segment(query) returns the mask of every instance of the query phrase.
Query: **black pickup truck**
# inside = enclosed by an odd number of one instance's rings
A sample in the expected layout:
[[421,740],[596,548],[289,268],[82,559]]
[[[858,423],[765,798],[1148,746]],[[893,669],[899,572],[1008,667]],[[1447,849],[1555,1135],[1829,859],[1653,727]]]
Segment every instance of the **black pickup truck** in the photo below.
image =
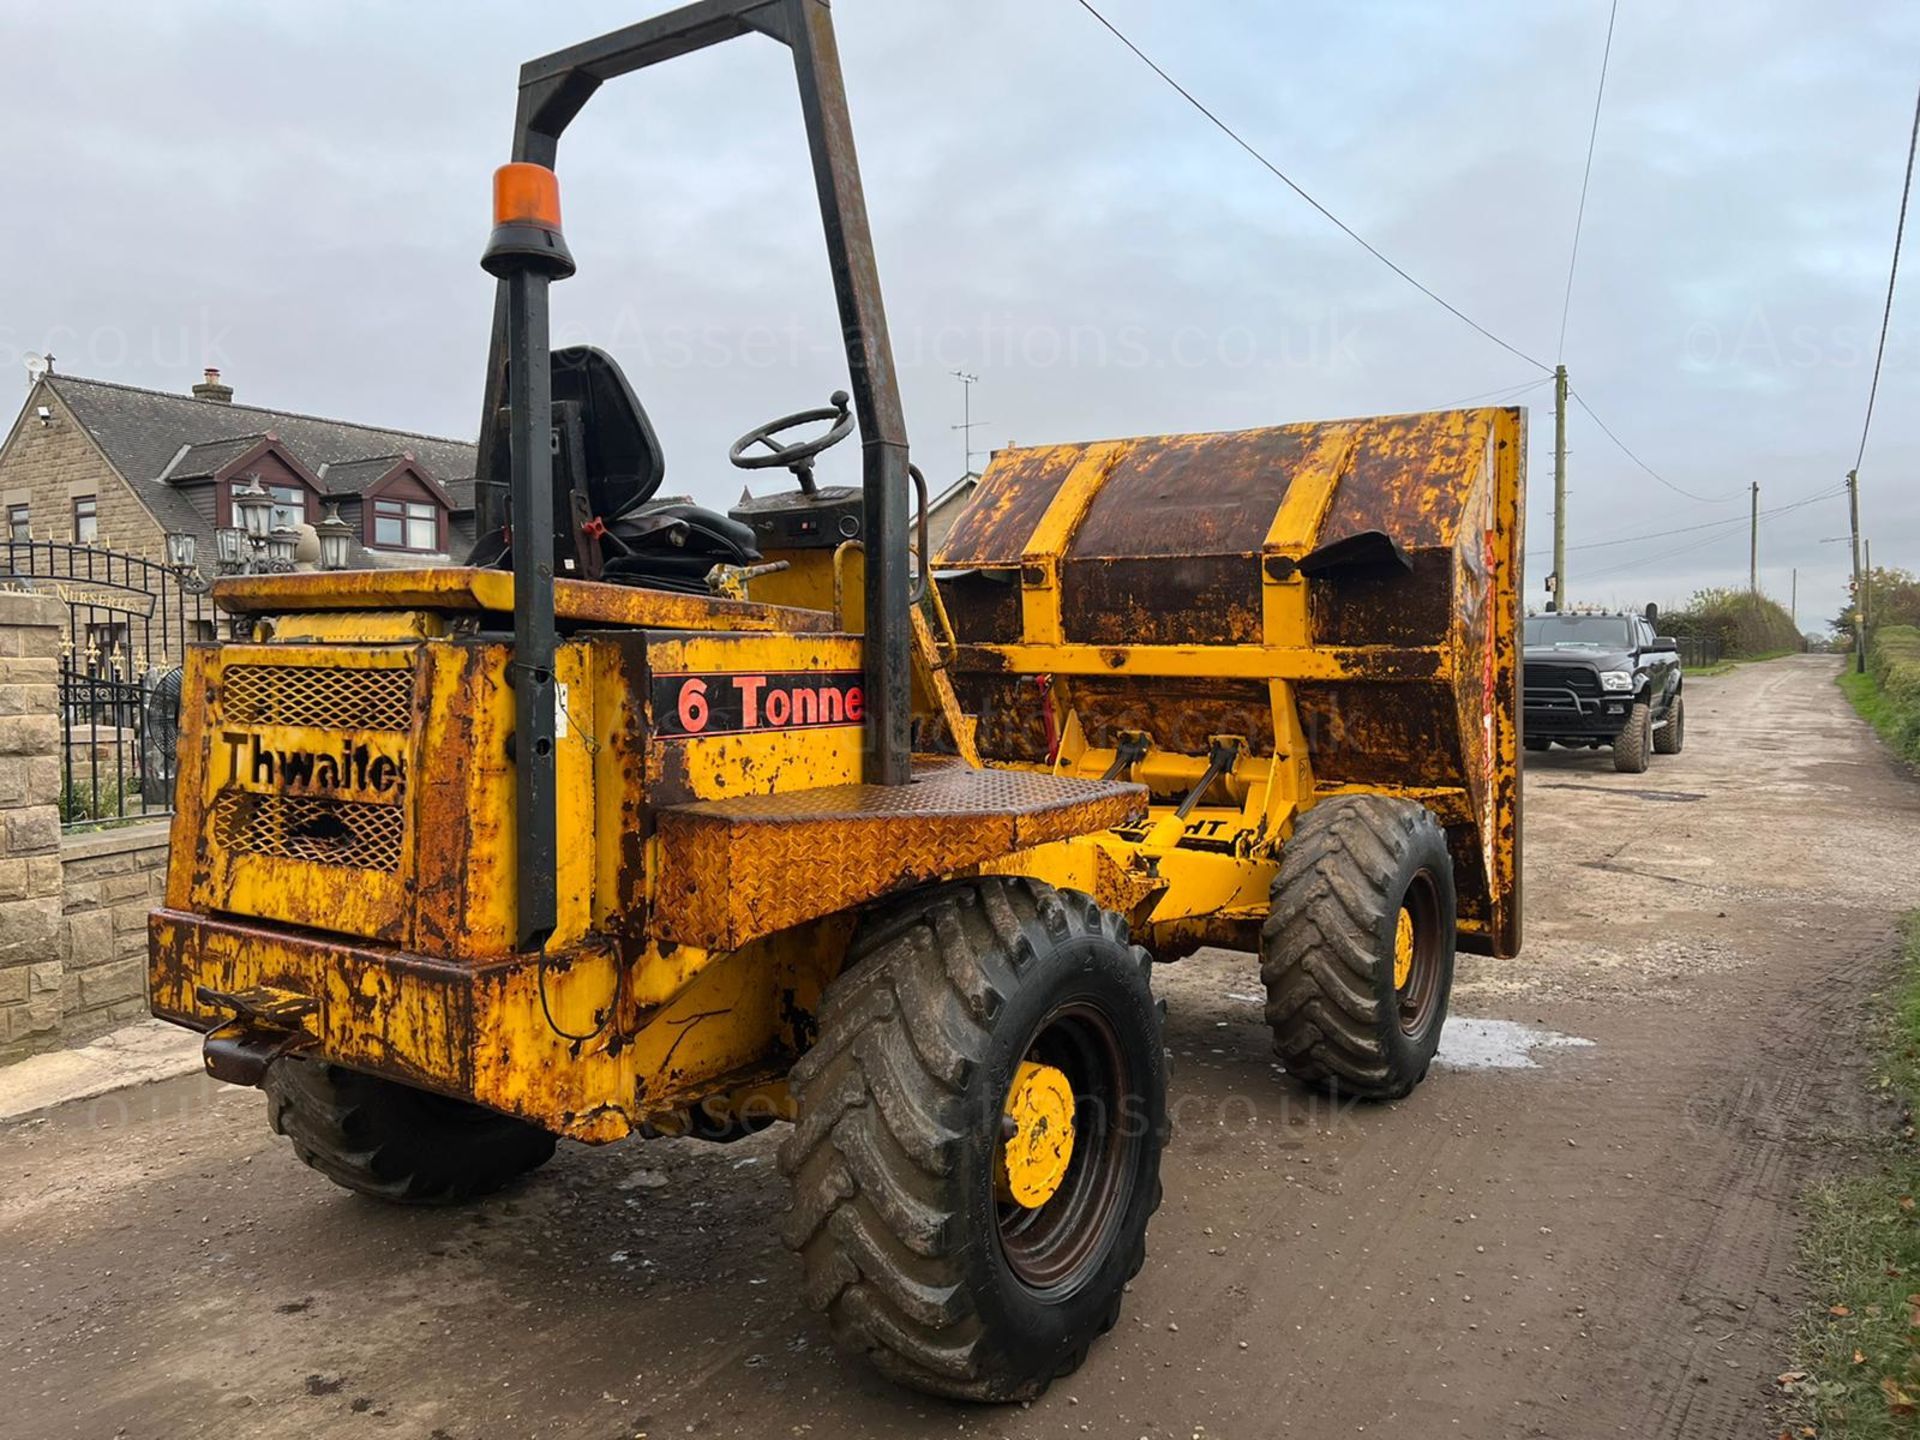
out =
[[1647,770],[1651,753],[1679,754],[1684,740],[1682,668],[1675,639],[1654,634],[1652,607],[1646,615],[1575,613],[1529,616],[1524,623],[1524,736],[1527,750],[1544,751],[1555,743],[1572,748],[1612,747],[1615,770],[1637,774]]

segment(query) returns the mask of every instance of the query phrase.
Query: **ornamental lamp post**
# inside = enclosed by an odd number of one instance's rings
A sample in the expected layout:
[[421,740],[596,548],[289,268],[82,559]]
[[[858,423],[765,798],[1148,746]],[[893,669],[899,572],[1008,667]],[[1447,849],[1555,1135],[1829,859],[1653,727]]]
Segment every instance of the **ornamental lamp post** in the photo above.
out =
[[348,568],[350,542],[353,528],[338,515],[337,502],[330,502],[325,519],[315,526],[320,552],[320,569],[330,571],[338,571]]
[[250,485],[238,488],[233,492],[232,505],[246,536],[253,541],[266,541],[270,530],[273,501],[256,476],[251,478]]

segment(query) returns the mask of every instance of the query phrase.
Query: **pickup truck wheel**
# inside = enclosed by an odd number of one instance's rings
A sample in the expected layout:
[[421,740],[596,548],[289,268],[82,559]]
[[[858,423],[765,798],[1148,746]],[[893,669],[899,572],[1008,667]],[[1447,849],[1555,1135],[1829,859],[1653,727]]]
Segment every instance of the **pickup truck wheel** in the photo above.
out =
[[538,1127],[482,1107],[320,1061],[286,1057],[273,1062],[263,1079],[272,1130],[290,1140],[299,1159],[343,1188],[387,1202],[422,1205],[453,1204],[493,1192],[552,1158],[556,1137]]
[[1623,773],[1644,773],[1649,767],[1654,735],[1651,725],[1651,710],[1647,702],[1641,700],[1633,706],[1627,722],[1613,742],[1613,758],[1615,771]]
[[804,1302],[827,1315],[838,1343],[899,1383],[940,1396],[981,1401],[1029,1400],[1082,1362],[1092,1342],[1116,1323],[1125,1286],[1144,1264],[1146,1227],[1161,1198],[1159,1161],[1168,1130],[1162,1008],[1150,993],[1148,953],[1128,941],[1125,922],[1084,896],[1023,879],[984,878],[941,885],[869,911],[820,1007],[818,1040],[791,1072],[797,1120],[779,1155],[793,1192],[782,1240],[802,1258]]
[[1432,813],[1416,803],[1376,796],[1351,796],[1320,801],[1297,822],[1271,889],[1271,910],[1261,934],[1262,973],[1277,1055],[1294,1078],[1334,1093],[1383,1100],[1405,1096],[1424,1078],[1437,1049],[1448,1006],[1455,959],[1456,901],[1452,862],[1445,833]]
[[1655,753],[1668,755],[1681,753],[1684,742],[1684,722],[1683,695],[1675,694],[1669,709],[1665,725],[1654,732],[1653,745]]
[[1524,742],[1525,749],[1530,752],[1544,752],[1551,748],[1551,739],[1543,738],[1527,737]]

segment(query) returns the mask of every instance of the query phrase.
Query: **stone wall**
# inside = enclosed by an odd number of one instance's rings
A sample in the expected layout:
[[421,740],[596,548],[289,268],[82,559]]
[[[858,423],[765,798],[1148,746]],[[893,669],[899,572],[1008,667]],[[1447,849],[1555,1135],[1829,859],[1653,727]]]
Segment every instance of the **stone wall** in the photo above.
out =
[[64,987],[60,952],[63,888],[58,801],[60,775],[57,659],[66,617],[65,606],[51,597],[0,590],[0,1061],[59,1044]]
[[70,1044],[145,1015],[147,1007],[145,956],[148,912],[162,901],[170,828],[163,821],[68,836],[61,848],[63,913],[58,954],[62,978],[60,1043]]
[[93,1037],[145,1013],[145,929],[147,912],[163,892],[168,826],[155,821],[63,836],[58,805],[61,777],[57,660],[67,608],[51,596],[0,590],[0,1063]]

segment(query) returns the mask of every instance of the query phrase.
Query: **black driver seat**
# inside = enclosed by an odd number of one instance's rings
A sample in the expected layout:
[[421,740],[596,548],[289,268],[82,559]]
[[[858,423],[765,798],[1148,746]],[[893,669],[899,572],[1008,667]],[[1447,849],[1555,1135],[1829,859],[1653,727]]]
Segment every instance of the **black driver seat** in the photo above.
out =
[[643,504],[638,510],[608,523],[602,542],[604,556],[602,578],[609,582],[690,593],[710,593],[704,579],[715,565],[750,565],[761,560],[751,528],[716,512],[690,503]]
[[[558,576],[586,576],[587,543],[597,541],[602,563],[600,578],[606,582],[694,594],[711,594],[704,577],[717,565],[750,565],[761,559],[751,527],[692,503],[652,501],[666,474],[663,452],[644,409],[613,358],[591,345],[554,350],[551,357],[555,512],[549,520]],[[513,525],[509,524],[480,538],[467,560],[472,566],[512,568]],[[497,416],[484,483],[510,496],[510,455],[505,412]]]

